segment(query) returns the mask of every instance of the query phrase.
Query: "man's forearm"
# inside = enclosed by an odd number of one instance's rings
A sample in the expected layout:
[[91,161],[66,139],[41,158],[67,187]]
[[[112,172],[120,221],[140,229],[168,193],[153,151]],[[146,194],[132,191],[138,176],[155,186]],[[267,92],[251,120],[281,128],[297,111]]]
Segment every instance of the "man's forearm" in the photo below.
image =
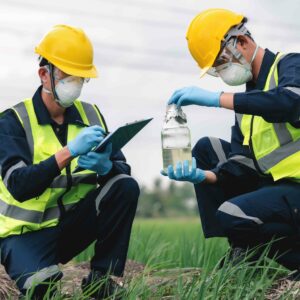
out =
[[232,93],[222,93],[220,97],[220,106],[223,108],[228,108],[226,109],[234,110],[234,94]]
[[59,151],[55,154],[55,158],[58,166],[60,170],[64,169],[71,161],[73,158],[67,146],[64,147],[64,148]]

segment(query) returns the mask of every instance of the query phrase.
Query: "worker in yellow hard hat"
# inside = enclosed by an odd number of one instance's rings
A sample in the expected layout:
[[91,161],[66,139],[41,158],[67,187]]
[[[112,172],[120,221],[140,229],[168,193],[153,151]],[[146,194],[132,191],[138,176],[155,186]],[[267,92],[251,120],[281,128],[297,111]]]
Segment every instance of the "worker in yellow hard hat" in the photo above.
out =
[[[56,25],[42,39],[34,50],[39,56],[39,66],[38,73],[41,84],[32,98],[28,98],[4,112],[0,119],[0,155],[1,167],[0,190],[0,235],[1,261],[10,277],[15,281],[22,294],[29,295],[31,299],[44,299],[45,294],[50,297],[55,291],[56,284],[63,275],[59,268],[58,263],[66,263],[95,241],[94,254],[91,260],[91,271],[82,283],[83,291],[95,299],[107,298],[113,294],[117,297],[123,290],[108,276],[112,275],[121,276],[124,269],[132,224],[136,209],[139,192],[138,184],[130,175],[130,167],[121,151],[113,153],[110,143],[100,153],[92,150],[103,140],[107,132],[107,127],[103,116],[97,106],[78,99],[85,83],[91,78],[97,77],[97,72],[93,62],[93,47],[88,37],[82,29],[65,25]],[[74,173],[77,165],[81,168],[82,172]]]
[[246,26],[247,19],[243,15],[224,9],[209,9],[198,14],[191,23],[187,32],[187,41],[190,52],[201,69],[201,76],[207,74],[219,77],[230,86],[246,84],[246,91],[242,93],[217,92],[198,87],[187,87],[177,90],[167,103],[179,106],[194,105],[231,109],[235,112],[235,124],[232,128],[231,142],[212,137],[202,137],[192,149],[193,163],[190,167],[188,161],[178,163],[176,170],[169,166],[167,175],[170,179],[194,183],[204,233],[206,237],[223,236],[227,237],[232,247],[232,257],[245,252],[249,249],[276,239],[270,250],[269,256],[277,255],[277,261],[292,270],[296,270],[295,277],[300,278],[300,248],[298,248],[299,231],[300,191],[300,53],[277,54],[258,46]]

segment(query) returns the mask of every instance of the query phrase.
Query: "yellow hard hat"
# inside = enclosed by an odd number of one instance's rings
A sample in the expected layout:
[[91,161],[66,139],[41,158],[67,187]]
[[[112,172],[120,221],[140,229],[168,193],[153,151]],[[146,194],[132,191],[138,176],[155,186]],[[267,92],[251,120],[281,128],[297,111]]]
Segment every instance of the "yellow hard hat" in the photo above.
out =
[[97,70],[93,63],[93,47],[89,39],[82,29],[66,25],[56,25],[46,34],[35,48],[35,53],[46,59],[55,66],[67,74],[87,78],[92,78],[97,77]]
[[233,26],[240,24],[244,18],[244,16],[225,9],[209,9],[202,12],[195,17],[190,24],[187,33],[186,38],[188,42],[189,51],[202,70],[201,75],[202,76],[206,73],[213,64],[221,48],[221,42],[228,31]]

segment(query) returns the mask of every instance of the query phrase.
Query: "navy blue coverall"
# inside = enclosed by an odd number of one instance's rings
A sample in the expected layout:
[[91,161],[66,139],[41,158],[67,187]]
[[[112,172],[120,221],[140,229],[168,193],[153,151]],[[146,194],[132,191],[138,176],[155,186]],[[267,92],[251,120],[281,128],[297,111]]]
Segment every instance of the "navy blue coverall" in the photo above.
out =
[[[273,238],[277,240],[270,251],[270,255],[278,255],[278,262],[292,270],[300,268],[300,184],[285,180],[274,181],[269,177],[261,176],[255,169],[251,153],[248,146],[243,146],[243,137],[236,119],[235,124],[232,128],[231,143],[212,137],[205,137],[199,140],[193,149],[193,155],[196,159],[198,168],[213,171],[217,177],[217,184],[196,184],[195,189],[203,230],[206,237],[223,236],[227,237],[232,247],[247,248],[266,243]],[[274,53],[266,49],[261,68],[256,82],[250,81],[246,86],[246,92],[234,94],[234,112],[242,114],[249,114],[263,117],[268,122],[276,123],[283,122],[288,122],[300,129],[300,54],[291,53],[286,55],[279,63],[278,67],[279,81],[278,88],[263,92],[268,73],[276,57]],[[293,87],[292,92],[288,88]]]
[[[106,176],[98,176],[99,187],[91,192],[74,207],[62,215],[57,226],[23,234],[11,236],[0,240],[1,252],[1,261],[10,277],[15,280],[21,292],[25,293],[29,284],[36,271],[46,281],[52,279],[57,280],[62,277],[62,273],[55,267],[59,263],[66,263],[82,251],[95,240],[95,254],[91,261],[91,269],[101,271],[104,275],[108,272],[117,276],[121,276],[124,269],[132,224],[136,210],[139,193],[138,183],[130,175],[130,167],[126,162],[124,155],[120,151],[112,158],[113,168]],[[27,165],[10,172],[7,182],[7,188],[16,200],[22,202],[40,195],[50,185],[54,178],[60,174],[54,155],[36,165],[33,165],[24,130],[13,110],[7,110],[0,119],[0,161],[2,178],[5,178],[11,167],[22,161]],[[34,108],[39,124],[51,124],[62,146],[66,146],[67,128],[68,123],[82,124],[82,120],[75,106],[67,108],[65,114],[64,122],[61,126],[52,120],[48,111],[42,100],[40,87],[33,97]],[[37,293],[45,293],[43,288],[36,288]]]

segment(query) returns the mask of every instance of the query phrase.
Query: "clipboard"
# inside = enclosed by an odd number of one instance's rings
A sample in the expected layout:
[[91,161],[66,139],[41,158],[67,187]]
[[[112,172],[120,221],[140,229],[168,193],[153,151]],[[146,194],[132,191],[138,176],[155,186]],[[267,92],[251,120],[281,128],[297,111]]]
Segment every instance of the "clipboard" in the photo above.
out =
[[[126,125],[121,126],[114,131],[108,134],[93,150],[93,151],[98,152],[100,152],[104,150],[106,146],[110,143],[112,144],[112,155],[113,155],[121,149],[141,130],[154,118],[149,118],[147,119],[141,120],[130,123],[124,124]],[[82,171],[83,169],[77,166],[73,172],[74,173],[76,173]]]

